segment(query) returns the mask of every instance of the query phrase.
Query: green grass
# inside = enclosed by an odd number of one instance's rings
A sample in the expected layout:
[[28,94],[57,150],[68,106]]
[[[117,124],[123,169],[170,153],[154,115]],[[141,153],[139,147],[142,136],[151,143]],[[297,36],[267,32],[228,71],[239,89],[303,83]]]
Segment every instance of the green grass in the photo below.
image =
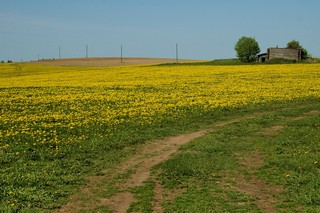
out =
[[154,190],[155,184],[153,181],[146,181],[143,186],[137,187],[136,187],[131,191],[136,195],[135,197],[140,201],[132,203],[128,211],[129,212],[153,212],[152,205],[152,199],[154,195],[153,188]]
[[281,58],[273,58],[275,59],[271,59],[263,63],[268,64],[290,64],[301,63],[305,63],[305,61],[301,61],[297,62],[296,60],[285,59]]
[[[260,212],[257,202],[258,197],[240,190],[236,186],[236,178],[242,174],[249,180],[254,176],[264,181],[271,186],[276,185],[282,187],[283,191],[275,195],[275,210],[281,212],[320,212],[320,198],[319,194],[320,182],[320,114],[307,116],[303,113],[315,110],[320,111],[320,103],[310,102],[302,106],[298,104],[293,108],[289,105],[285,108],[278,108],[274,104],[275,108],[262,115],[255,118],[242,121],[221,128],[217,131],[199,139],[195,140],[181,148],[179,153],[169,160],[157,166],[155,170],[164,188],[171,191],[185,189],[182,193],[178,194],[173,200],[163,203],[166,212]],[[255,169],[248,167],[244,168],[240,166],[239,159],[251,155],[253,151],[260,153],[263,158],[263,164]],[[262,131],[276,125],[283,125],[282,129],[272,135],[265,135],[259,133]],[[232,187],[226,190],[226,185]]]
[[152,65],[155,66],[182,66],[186,65],[195,66],[201,66],[205,65],[210,66],[223,66],[242,65],[256,65],[275,64],[292,64],[301,63],[305,64],[312,63],[319,63],[320,61],[319,59],[313,59],[303,60],[298,62],[294,60],[284,59],[279,58],[275,59],[272,59],[268,61],[262,63],[254,61],[249,63],[240,61],[239,59],[217,59],[209,61],[203,62],[182,63],[169,63],[157,65]]
[[193,66],[202,65],[207,65],[211,66],[213,65],[217,66],[222,65],[242,65],[251,64],[255,64],[255,62],[251,63],[247,63],[243,62],[238,59],[217,59],[215,60],[203,62],[199,62],[185,63],[169,63],[157,65],[153,65],[156,66],[178,66],[189,65]]
[[[237,165],[234,154],[238,152],[245,153],[255,148],[267,154],[266,165],[258,171],[260,177],[271,183],[281,184],[286,187],[287,199],[284,208],[300,206],[302,208],[314,210],[319,201],[319,196],[316,196],[315,186],[319,186],[318,170],[315,161],[320,162],[319,155],[319,120],[312,118],[289,122],[283,134],[273,138],[265,137],[255,134],[259,129],[283,122],[284,118],[297,116],[306,110],[319,109],[319,99],[307,99],[288,102],[277,102],[246,106],[239,108],[222,108],[212,112],[196,111],[190,112],[189,116],[176,120],[164,120],[156,125],[143,127],[132,124],[119,129],[120,134],[111,141],[107,139],[92,139],[83,144],[81,148],[77,146],[70,146],[64,150],[59,158],[50,159],[45,156],[45,152],[41,152],[41,147],[36,147],[29,152],[34,154],[33,160],[26,160],[17,153],[5,159],[0,159],[1,170],[0,175],[0,212],[50,212],[62,205],[72,193],[76,192],[78,188],[86,182],[85,177],[89,175],[99,175],[102,169],[111,168],[134,154],[137,147],[145,141],[170,135],[175,135],[194,130],[208,128],[215,121],[232,119],[256,112],[268,112],[266,116],[248,121],[238,123],[231,125],[205,137],[193,142],[182,148],[182,151],[173,158],[159,166],[161,182],[165,188],[172,189],[178,187],[188,189],[171,202],[163,203],[167,212],[185,210],[193,212],[197,210],[207,212],[210,208],[219,211],[231,211],[235,209],[245,212],[258,210],[253,198],[236,190],[227,191],[219,186],[225,174],[232,175],[228,179],[237,174]],[[133,189],[139,201],[131,206],[131,211],[150,212],[150,201],[153,197],[153,184],[150,180],[143,186]],[[111,181],[110,188],[105,191],[105,198],[118,191]],[[295,151],[299,159],[290,160]],[[309,155],[301,154],[296,150],[308,151]],[[294,140],[284,133],[294,133]],[[307,136],[312,143],[303,143]],[[18,147],[17,152],[22,152],[24,147]],[[288,140],[276,139],[281,136]],[[295,109],[301,106],[308,106],[301,109]],[[292,110],[281,110],[284,108],[292,108]],[[283,174],[290,174],[289,179]],[[247,204],[239,206],[238,202]],[[106,207],[100,207],[102,212]],[[305,165],[303,170],[298,168]],[[273,141],[270,147],[269,140]],[[302,193],[299,188],[305,189]]]
[[[269,154],[266,165],[260,170],[260,175],[264,177],[267,181],[278,183],[286,187],[287,205],[300,206],[306,211],[316,212],[320,211],[320,197],[318,189],[320,188],[320,180],[319,176],[320,170],[320,166],[319,162],[320,158],[320,115],[307,117],[299,120],[288,122],[284,131],[276,137],[269,139],[268,144],[263,142],[262,146],[264,149],[268,149]],[[270,142],[273,146],[269,146]]]

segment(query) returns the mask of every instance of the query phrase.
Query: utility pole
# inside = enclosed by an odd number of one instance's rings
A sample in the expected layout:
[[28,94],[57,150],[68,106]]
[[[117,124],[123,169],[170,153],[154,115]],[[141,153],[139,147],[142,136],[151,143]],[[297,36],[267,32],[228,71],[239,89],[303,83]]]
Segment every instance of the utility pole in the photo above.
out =
[[176,63],[179,63],[178,56],[178,44],[176,44]]
[[121,60],[121,63],[123,63],[123,46],[121,44],[121,58],[120,56]]
[[61,47],[59,45],[59,59],[61,59]]
[[88,58],[88,45],[86,45],[86,58]]

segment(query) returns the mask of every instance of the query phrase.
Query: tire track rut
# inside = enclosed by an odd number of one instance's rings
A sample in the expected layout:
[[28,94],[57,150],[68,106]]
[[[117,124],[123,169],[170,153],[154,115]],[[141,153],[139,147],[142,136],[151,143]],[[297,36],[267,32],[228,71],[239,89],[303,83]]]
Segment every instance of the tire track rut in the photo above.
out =
[[[119,164],[117,168],[111,171],[109,170],[102,173],[109,175],[88,177],[89,183],[79,191],[81,192],[70,197],[70,202],[63,206],[56,212],[66,212],[89,211],[96,208],[98,206],[106,206],[112,210],[110,211],[118,213],[126,212],[132,202],[137,202],[133,194],[130,189],[141,185],[146,181],[151,178],[150,169],[156,165],[169,159],[172,154],[176,153],[181,146],[195,139],[216,131],[225,126],[235,123],[250,119],[253,119],[268,113],[269,112],[262,112],[258,113],[255,113],[235,119],[213,123],[212,128],[208,129],[166,138],[158,140],[151,141],[142,146],[142,147],[136,154],[125,161]],[[118,192],[113,196],[106,198],[97,198],[91,193],[93,189],[99,190],[98,182],[103,182],[103,179],[110,179],[110,177],[116,179],[116,176],[126,174],[129,170],[131,173],[127,179],[117,184]],[[156,212],[162,212],[161,201],[154,201],[153,205],[155,208]],[[304,116],[319,114],[319,112],[312,111],[312,113],[306,114]],[[83,194],[88,195],[87,199],[83,201]],[[96,201],[89,202],[87,201],[94,199]],[[83,205],[84,202],[88,204]]]

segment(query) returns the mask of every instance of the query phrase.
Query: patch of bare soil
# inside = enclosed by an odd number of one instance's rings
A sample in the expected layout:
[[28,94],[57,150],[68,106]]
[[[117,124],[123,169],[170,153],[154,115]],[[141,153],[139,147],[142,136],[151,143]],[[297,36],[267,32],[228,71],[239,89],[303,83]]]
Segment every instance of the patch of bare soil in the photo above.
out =
[[[276,198],[281,199],[280,193],[284,190],[279,186],[267,184],[264,180],[260,179],[254,174],[257,170],[257,169],[263,165],[263,159],[261,153],[254,151],[248,155],[242,158],[239,153],[237,156],[239,165],[240,165],[237,178],[235,178],[236,184],[234,187],[238,190],[246,193],[250,195],[256,199],[256,203],[259,208],[264,212],[272,213],[276,212],[273,208],[274,205],[276,205]],[[258,134],[273,136],[277,135],[285,126],[280,125],[276,125],[259,132]],[[320,112],[315,110],[311,111],[308,111],[297,117],[288,119],[289,121],[300,120],[309,116],[318,115]],[[242,171],[246,171],[248,175],[244,176]]]
[[163,188],[159,181],[154,178],[155,185],[154,194],[155,194],[154,199],[152,205],[153,209],[153,213],[162,213],[164,210],[162,204],[162,203],[166,202],[170,202],[176,197],[186,191],[186,189],[184,188],[176,189],[172,190],[166,189]]
[[278,135],[278,134],[280,131],[281,130],[285,127],[281,125],[275,125],[277,126],[273,126],[260,132],[259,133],[259,134],[264,135],[273,136]]
[[276,203],[275,197],[279,197],[283,189],[280,187],[275,185],[271,185],[267,183],[263,180],[258,178],[254,173],[259,167],[263,165],[262,155],[257,151],[253,151],[250,155],[239,159],[238,161],[241,166],[239,171],[244,171],[249,172],[249,176],[245,177],[243,174],[239,174],[236,180],[237,183],[235,187],[240,191],[244,192],[250,195],[256,199],[256,203],[259,208],[265,212],[271,213],[276,212],[273,207]]
[[[228,178],[227,173],[221,183],[223,189],[228,190],[235,190],[240,191],[250,196],[254,200],[249,202],[251,203],[254,202],[259,208],[262,212],[266,212],[271,213],[276,212],[273,208],[276,204],[276,198],[279,198],[282,191],[282,188],[278,186],[268,184],[263,180],[259,178],[254,174],[258,168],[262,166],[264,162],[261,153],[255,150],[248,153],[237,153],[236,156],[238,162],[240,166],[236,171],[236,178]],[[249,205],[249,203],[238,203],[238,205]]]
[[256,203],[259,208],[264,212],[272,213],[277,211],[272,207],[276,205],[276,201],[275,197],[278,197],[282,191],[282,188],[278,186],[271,185],[253,175],[250,179],[251,180],[247,180],[243,175],[241,175],[236,178],[237,183],[236,188],[240,191],[244,192],[250,195],[255,198],[256,198]]
[[[78,194],[72,195],[69,202],[56,212],[67,212],[88,211],[97,207],[98,206],[108,206],[114,212],[126,212],[132,202],[136,201],[129,189],[140,186],[151,177],[150,171],[152,167],[160,163],[169,159],[171,155],[177,152],[178,148],[196,138],[198,138],[216,130],[215,128],[199,131],[149,142],[142,147],[137,154],[121,164],[112,172],[111,176],[118,176],[132,170],[133,172],[127,180],[119,184],[118,187],[120,192],[113,196],[108,198],[97,198],[92,195],[91,190],[99,190],[97,186],[105,178],[110,178],[110,171],[101,172],[109,175],[107,176],[88,177],[89,182],[87,186],[82,188]],[[157,213],[162,211],[161,203],[164,201],[162,188],[159,183],[155,188],[156,199],[153,204],[154,208]],[[246,119],[253,117],[243,117],[245,118],[231,120],[223,122],[217,122],[214,127],[218,128]],[[173,192],[166,195],[166,200],[174,199],[173,197],[180,192]],[[83,194],[87,195],[85,200],[83,200]]]
[[[137,202],[130,190],[134,187],[141,186],[144,182],[150,179],[156,183],[154,191],[155,195],[153,205],[153,212],[163,212],[161,204],[165,201],[171,201],[179,194],[183,192],[183,189],[175,191],[171,193],[164,189],[158,181],[149,173],[152,167],[160,163],[169,159],[171,155],[178,151],[178,148],[194,139],[215,131],[224,126],[263,115],[265,113],[256,113],[251,115],[236,119],[213,124],[213,128],[209,129],[153,141],[146,143],[136,154],[120,164],[117,168],[111,171],[107,171],[101,172],[106,175],[88,177],[89,183],[80,190],[80,192],[70,197],[70,202],[63,206],[56,212],[72,212],[85,211],[90,212],[100,206],[108,206],[114,212],[126,212],[132,202]],[[280,187],[268,184],[253,174],[264,163],[261,154],[257,150],[244,157],[238,156],[238,161],[241,166],[238,170],[239,176],[235,179],[236,183],[234,187],[238,190],[249,194],[253,197],[257,199],[256,203],[263,212],[275,212],[273,208],[276,199],[282,190]],[[98,197],[92,192],[95,190],[101,190],[103,180],[113,178],[114,180],[118,176],[127,174],[130,171],[129,177],[117,183],[118,192],[113,196]],[[269,134],[275,134],[283,126],[273,127]],[[302,116],[314,115],[316,112],[309,112]],[[243,174],[244,170],[249,174],[245,176]],[[225,180],[221,183],[225,186]]]
[[[145,146],[138,155],[130,159],[118,168],[118,171],[121,173],[133,168],[135,169],[135,173],[131,175],[131,176],[126,182],[121,185],[123,191],[128,189],[142,185],[144,182],[150,178],[150,171],[152,167],[164,161],[169,159],[170,155],[176,152],[179,147],[184,144],[194,139],[202,136],[206,134],[206,131],[199,131],[197,132],[191,133],[156,141],[145,145]],[[102,205],[107,205],[114,208],[114,212],[121,212],[116,206],[125,206],[128,208],[133,201],[134,203],[134,199],[125,199],[124,195],[129,196],[125,193],[120,193],[115,196],[110,198],[102,199]]]
[[[130,191],[130,187],[131,188],[142,185],[142,183],[150,178],[150,171],[152,167],[168,159],[171,154],[175,153],[180,146],[194,139],[204,135],[208,132],[205,130],[181,135],[151,142],[146,144],[136,155],[124,162],[116,169],[116,173],[113,175],[123,174],[129,170],[133,170],[134,172],[126,182],[120,184],[120,188],[121,192],[110,198],[99,198],[100,202],[98,206],[107,206],[113,210],[113,212],[126,212],[132,202],[136,201]],[[58,212],[73,212],[79,210],[79,204],[77,199],[77,195],[72,196],[74,199],[71,198],[71,202],[61,208]],[[102,177],[89,177],[91,182],[87,185],[92,187],[95,184],[94,181],[100,181]],[[86,191],[91,189],[85,188],[81,191]]]
[[[31,63],[42,64],[50,65],[63,66],[82,66],[103,67],[121,66],[136,65],[146,65],[155,64],[172,63],[176,63],[176,59],[158,58],[123,58],[123,59],[114,57],[109,57],[111,58],[71,58],[67,59],[45,60],[35,61]],[[202,60],[180,59],[178,63],[195,62],[204,61]]]
[[258,168],[263,165],[264,162],[263,162],[261,154],[257,151],[252,151],[250,154],[243,157],[238,157],[238,161],[240,165],[241,165],[243,169],[248,168],[254,169]]
[[[284,128],[286,127],[282,125],[276,125],[269,128],[263,130],[257,133],[259,134],[269,136],[273,136],[278,135],[280,131]],[[312,116],[319,115],[320,113],[319,111],[315,110],[310,110],[312,111],[308,111],[297,117],[295,117],[288,120],[290,120],[294,121],[299,120],[301,120],[307,117]]]
[[300,116],[293,119],[294,120],[300,120],[305,118],[306,117],[310,116],[319,115],[320,113],[320,111],[314,110],[310,111],[304,113]]

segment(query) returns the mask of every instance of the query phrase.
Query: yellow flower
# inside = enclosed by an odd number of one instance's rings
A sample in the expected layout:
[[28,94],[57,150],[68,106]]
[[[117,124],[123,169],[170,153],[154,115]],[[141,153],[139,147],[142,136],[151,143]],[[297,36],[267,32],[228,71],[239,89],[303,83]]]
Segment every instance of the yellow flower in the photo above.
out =
[[[119,126],[129,123],[133,123],[144,126],[157,124],[162,118],[169,118],[175,120],[186,117],[188,113],[197,111],[210,112],[220,108],[230,108],[265,102],[291,100],[309,97],[320,98],[320,91],[319,64],[272,65],[242,66],[166,66],[161,67],[151,66],[102,67],[98,68],[88,67],[63,67],[22,63],[18,65],[22,68],[17,76],[16,65],[0,64],[0,87],[5,89],[0,91],[0,104],[7,108],[1,108],[0,119],[4,127],[0,131],[0,142],[5,141],[7,145],[0,147],[10,149],[15,144],[21,143],[25,146],[50,146],[63,151],[63,146],[58,146],[59,143],[69,144],[78,142],[81,147],[81,142],[91,138],[113,137],[117,132]],[[88,129],[95,129],[89,133]]]

